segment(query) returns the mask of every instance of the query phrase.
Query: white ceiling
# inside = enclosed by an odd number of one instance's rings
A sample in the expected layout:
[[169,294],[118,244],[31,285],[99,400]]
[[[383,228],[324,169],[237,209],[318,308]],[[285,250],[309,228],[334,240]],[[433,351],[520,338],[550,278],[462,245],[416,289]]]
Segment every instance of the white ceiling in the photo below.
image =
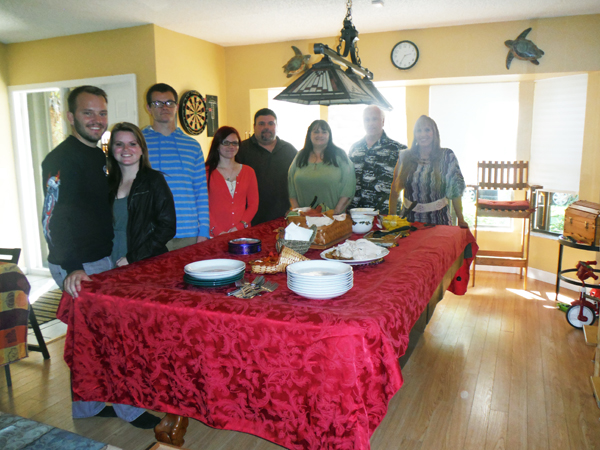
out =
[[[341,0],[77,0],[0,0],[0,42],[7,44],[68,35],[121,28],[153,23],[162,27],[224,46],[251,44],[335,36],[339,34],[346,11],[346,1]],[[354,26],[363,33],[434,27],[600,13],[600,0],[386,0],[383,8],[373,7],[370,0],[354,0],[352,9]]]

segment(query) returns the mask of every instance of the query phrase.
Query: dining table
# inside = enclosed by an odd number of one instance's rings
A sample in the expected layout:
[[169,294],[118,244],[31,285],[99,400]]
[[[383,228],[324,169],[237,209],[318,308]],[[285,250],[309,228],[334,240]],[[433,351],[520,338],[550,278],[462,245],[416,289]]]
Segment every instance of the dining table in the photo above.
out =
[[[248,262],[274,255],[278,231],[287,224],[284,219],[278,219],[92,276],[92,281],[83,283],[77,299],[64,293],[57,316],[68,325],[64,357],[71,371],[73,399],[128,404],[168,414],[172,418],[192,418],[214,428],[251,433],[289,449],[369,449],[371,436],[386,414],[389,401],[404,383],[399,360],[407,351],[411,329],[428,308],[431,297],[461,265],[468,281],[468,265],[477,249],[471,231],[453,226],[422,226],[399,240],[384,259],[353,266],[353,288],[339,297],[323,300],[304,298],[287,288],[287,273],[265,274],[267,280],[280,285],[276,291],[249,299],[226,295],[234,286],[208,288],[184,283],[184,267],[192,262],[223,258]],[[261,252],[245,255],[229,253],[228,241],[238,238],[260,239]],[[311,260],[321,259],[321,250],[310,250],[304,255]],[[250,264],[246,264],[247,276],[253,280]],[[352,241],[363,236],[351,235]]]

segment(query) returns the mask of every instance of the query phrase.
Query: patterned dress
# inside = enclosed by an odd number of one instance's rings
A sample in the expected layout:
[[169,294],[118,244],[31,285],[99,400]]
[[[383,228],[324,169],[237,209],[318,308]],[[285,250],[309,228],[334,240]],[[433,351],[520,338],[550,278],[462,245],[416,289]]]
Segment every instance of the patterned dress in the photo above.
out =
[[[426,204],[439,200],[445,197],[450,201],[455,198],[461,197],[465,188],[465,183],[456,157],[452,150],[443,148],[441,161],[441,183],[436,181],[434,165],[429,162],[419,162],[414,173],[408,176],[404,192],[404,199]],[[440,210],[423,213],[416,213],[412,212],[407,216],[410,222],[418,222],[442,225],[452,225],[450,206],[446,206]]]

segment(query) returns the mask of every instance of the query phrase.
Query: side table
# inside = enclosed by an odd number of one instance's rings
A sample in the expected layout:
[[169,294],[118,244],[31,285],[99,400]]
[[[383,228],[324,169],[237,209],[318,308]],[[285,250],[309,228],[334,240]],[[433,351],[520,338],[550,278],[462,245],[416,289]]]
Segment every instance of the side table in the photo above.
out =
[[[600,252],[600,246],[596,246],[577,243],[561,235],[558,237],[559,248],[558,265],[555,291],[556,295],[556,300],[558,300],[558,295],[560,287],[560,282],[562,281],[582,287],[582,283],[578,280],[566,277],[564,274],[569,273],[576,272],[576,269],[570,269],[562,270],[562,261],[564,246],[587,251]],[[586,283],[586,286],[591,287],[596,287],[596,286]]]

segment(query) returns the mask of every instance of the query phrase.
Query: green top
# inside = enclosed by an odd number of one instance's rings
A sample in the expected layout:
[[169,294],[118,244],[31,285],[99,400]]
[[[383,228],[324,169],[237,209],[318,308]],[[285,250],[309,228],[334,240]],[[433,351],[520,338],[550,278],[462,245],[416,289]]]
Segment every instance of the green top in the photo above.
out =
[[328,209],[334,209],[341,197],[353,198],[355,193],[356,183],[354,167],[351,161],[348,159],[337,158],[338,167],[331,164],[319,163],[311,163],[301,168],[297,167],[298,156],[296,156],[289,169],[288,176],[288,184],[289,196],[296,199],[300,207],[306,207],[310,205],[316,195],[318,204],[324,203]]

